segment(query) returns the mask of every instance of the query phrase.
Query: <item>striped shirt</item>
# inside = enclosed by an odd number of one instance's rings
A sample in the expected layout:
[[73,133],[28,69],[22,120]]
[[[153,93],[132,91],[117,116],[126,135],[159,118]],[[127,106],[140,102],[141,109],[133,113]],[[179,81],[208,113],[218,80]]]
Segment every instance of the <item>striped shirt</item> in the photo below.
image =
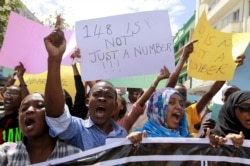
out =
[[[30,162],[30,160],[29,155],[26,149],[26,147],[22,141],[21,141],[17,143],[13,143],[7,142],[1,145],[0,146],[0,165],[3,166],[3,165],[8,166],[13,166],[20,165],[24,166],[32,164]],[[80,149],[67,144],[61,141],[57,140],[56,145],[54,149],[47,160],[51,160],[64,157],[70,155],[81,152],[81,150]]]

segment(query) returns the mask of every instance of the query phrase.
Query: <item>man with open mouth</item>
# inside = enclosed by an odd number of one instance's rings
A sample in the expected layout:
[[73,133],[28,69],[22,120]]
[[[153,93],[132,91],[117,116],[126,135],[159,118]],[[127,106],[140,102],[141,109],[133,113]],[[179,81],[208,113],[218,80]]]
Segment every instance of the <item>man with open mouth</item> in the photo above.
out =
[[90,91],[89,102],[89,118],[85,120],[70,115],[68,108],[65,103],[61,81],[60,72],[60,67],[62,59],[63,54],[66,48],[66,44],[64,34],[59,27],[60,27],[60,19],[57,19],[56,27],[54,31],[46,37],[44,39],[45,46],[47,50],[48,54],[48,67],[47,80],[45,88],[46,121],[50,128],[50,135],[53,137],[57,137],[74,146],[81,148],[82,150],[86,150],[103,145],[105,144],[106,138],[123,138],[127,136],[127,131],[123,128],[116,124],[116,123],[112,118],[112,112],[116,109],[117,105],[117,96],[116,91],[113,85],[106,81],[100,81],[95,84]]

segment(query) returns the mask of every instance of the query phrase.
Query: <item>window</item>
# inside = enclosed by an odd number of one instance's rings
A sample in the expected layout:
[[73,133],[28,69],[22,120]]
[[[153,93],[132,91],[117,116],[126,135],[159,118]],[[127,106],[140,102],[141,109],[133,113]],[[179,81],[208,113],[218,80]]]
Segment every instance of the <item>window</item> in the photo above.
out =
[[248,2],[248,13],[250,17],[250,0]]
[[222,27],[223,27],[231,23],[238,23],[239,21],[239,11],[240,13],[239,9],[230,14],[225,18],[222,20]]
[[239,22],[239,9],[237,10],[233,13],[233,22],[235,23]]
[[212,10],[220,0],[213,0],[213,1],[209,6],[208,11]]

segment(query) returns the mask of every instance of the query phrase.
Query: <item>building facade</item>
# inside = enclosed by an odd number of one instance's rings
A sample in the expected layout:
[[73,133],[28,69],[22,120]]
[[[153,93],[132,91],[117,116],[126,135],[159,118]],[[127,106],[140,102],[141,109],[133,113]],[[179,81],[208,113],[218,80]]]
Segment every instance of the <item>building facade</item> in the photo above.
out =
[[213,27],[218,30],[224,32],[249,32],[250,30],[250,1],[248,0],[197,0],[196,3],[196,24],[198,21],[199,17],[203,12],[205,10],[207,14],[207,18],[212,27]]
[[[176,63],[178,62],[179,58],[182,53],[182,46],[190,39],[195,26],[198,22],[198,21],[204,10],[206,12],[208,21],[212,27],[222,32],[235,33],[250,32],[250,0],[196,0],[196,9],[195,16],[192,16],[183,27],[183,28],[179,30],[174,39],[174,43]],[[186,71],[187,69],[187,64],[183,66],[183,69],[179,77],[179,81],[177,82],[184,84],[188,89],[188,93],[195,95],[201,95],[205,93],[211,86],[214,81],[205,81],[192,78],[188,76]],[[194,22],[192,28],[187,26],[190,22]]]
[[[193,29],[194,31],[195,21],[195,13],[194,13],[184,26],[178,31],[173,40],[174,44],[175,60],[175,65],[177,64],[179,60],[182,55],[183,51],[183,46],[184,48],[185,44],[191,40]],[[182,84],[186,84],[184,85],[188,87],[186,88],[190,88],[193,86],[186,81],[189,80],[190,80],[187,73],[187,61],[184,65],[179,77],[178,82]]]

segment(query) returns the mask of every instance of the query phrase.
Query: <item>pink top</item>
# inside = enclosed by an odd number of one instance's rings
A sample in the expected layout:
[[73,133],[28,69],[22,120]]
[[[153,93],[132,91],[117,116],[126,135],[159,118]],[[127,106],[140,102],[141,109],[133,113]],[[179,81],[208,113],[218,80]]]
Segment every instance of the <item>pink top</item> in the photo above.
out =
[[131,110],[126,114],[125,115],[124,117],[116,121],[119,125],[129,132],[129,131],[138,118],[144,113],[146,107],[141,107],[137,102],[135,103],[134,103]]

